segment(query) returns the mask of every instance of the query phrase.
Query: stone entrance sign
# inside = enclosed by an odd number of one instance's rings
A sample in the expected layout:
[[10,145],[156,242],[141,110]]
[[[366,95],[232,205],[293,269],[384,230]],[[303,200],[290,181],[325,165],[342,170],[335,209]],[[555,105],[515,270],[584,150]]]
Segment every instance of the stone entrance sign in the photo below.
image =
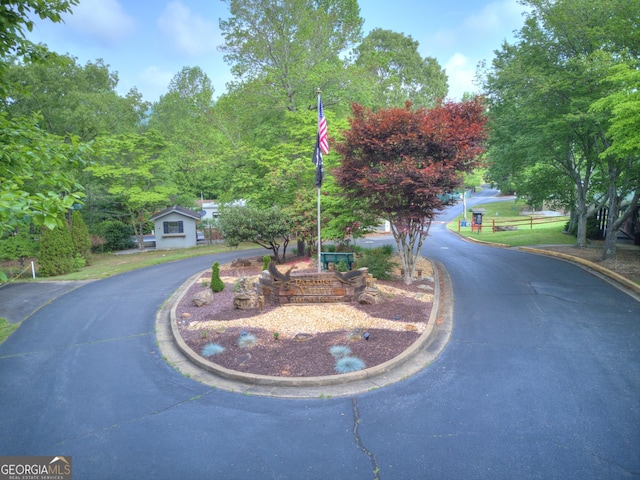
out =
[[279,272],[273,264],[269,264],[269,270],[264,272],[260,278],[258,288],[260,294],[264,296],[265,302],[277,305],[288,304],[306,304],[329,303],[350,302],[356,300],[372,280],[368,270],[364,268],[343,273],[339,272],[327,272],[308,274],[292,274],[290,270],[284,274]]

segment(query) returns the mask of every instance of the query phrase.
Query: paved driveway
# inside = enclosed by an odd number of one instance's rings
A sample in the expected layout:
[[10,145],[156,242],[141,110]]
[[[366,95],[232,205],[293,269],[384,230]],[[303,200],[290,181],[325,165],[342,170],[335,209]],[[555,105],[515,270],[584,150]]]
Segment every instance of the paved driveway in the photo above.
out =
[[248,396],[212,389],[177,373],[160,358],[153,330],[156,310],[191,274],[211,266],[213,256],[158,266],[83,285],[37,311],[0,348],[0,455],[72,455],[75,479],[424,479],[633,478],[640,475],[640,303],[591,274],[560,260],[470,244],[443,230],[445,225],[436,225],[424,248],[425,255],[444,262],[453,280],[455,298],[454,327],[450,342],[437,360],[423,371],[397,384],[353,397],[292,400]]

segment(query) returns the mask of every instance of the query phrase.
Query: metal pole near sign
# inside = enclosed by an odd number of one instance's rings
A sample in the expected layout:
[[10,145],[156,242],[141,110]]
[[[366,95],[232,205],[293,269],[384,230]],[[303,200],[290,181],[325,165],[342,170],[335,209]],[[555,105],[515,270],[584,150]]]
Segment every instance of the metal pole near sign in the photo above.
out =
[[318,193],[317,198],[317,214],[318,236],[318,273],[322,272],[321,251],[321,226],[320,222],[321,216],[321,212],[320,187],[317,190]]

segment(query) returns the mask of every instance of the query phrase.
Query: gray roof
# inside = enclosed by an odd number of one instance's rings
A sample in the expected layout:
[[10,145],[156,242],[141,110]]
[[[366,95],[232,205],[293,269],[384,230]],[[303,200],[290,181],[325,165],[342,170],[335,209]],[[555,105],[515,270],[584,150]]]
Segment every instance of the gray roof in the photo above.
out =
[[200,220],[200,216],[199,213],[187,208],[178,206],[173,206],[154,214],[150,219],[155,220],[165,216],[172,213],[177,213],[182,215],[188,217],[192,218],[196,220]]

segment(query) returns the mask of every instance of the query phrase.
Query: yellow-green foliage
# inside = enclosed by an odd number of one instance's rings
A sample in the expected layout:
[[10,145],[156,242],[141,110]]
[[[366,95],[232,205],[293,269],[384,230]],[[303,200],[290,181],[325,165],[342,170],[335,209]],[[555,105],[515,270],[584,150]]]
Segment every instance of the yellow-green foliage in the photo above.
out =
[[212,271],[210,288],[214,293],[222,291],[224,288],[224,284],[220,277],[220,270],[219,263],[215,262],[212,266]]

